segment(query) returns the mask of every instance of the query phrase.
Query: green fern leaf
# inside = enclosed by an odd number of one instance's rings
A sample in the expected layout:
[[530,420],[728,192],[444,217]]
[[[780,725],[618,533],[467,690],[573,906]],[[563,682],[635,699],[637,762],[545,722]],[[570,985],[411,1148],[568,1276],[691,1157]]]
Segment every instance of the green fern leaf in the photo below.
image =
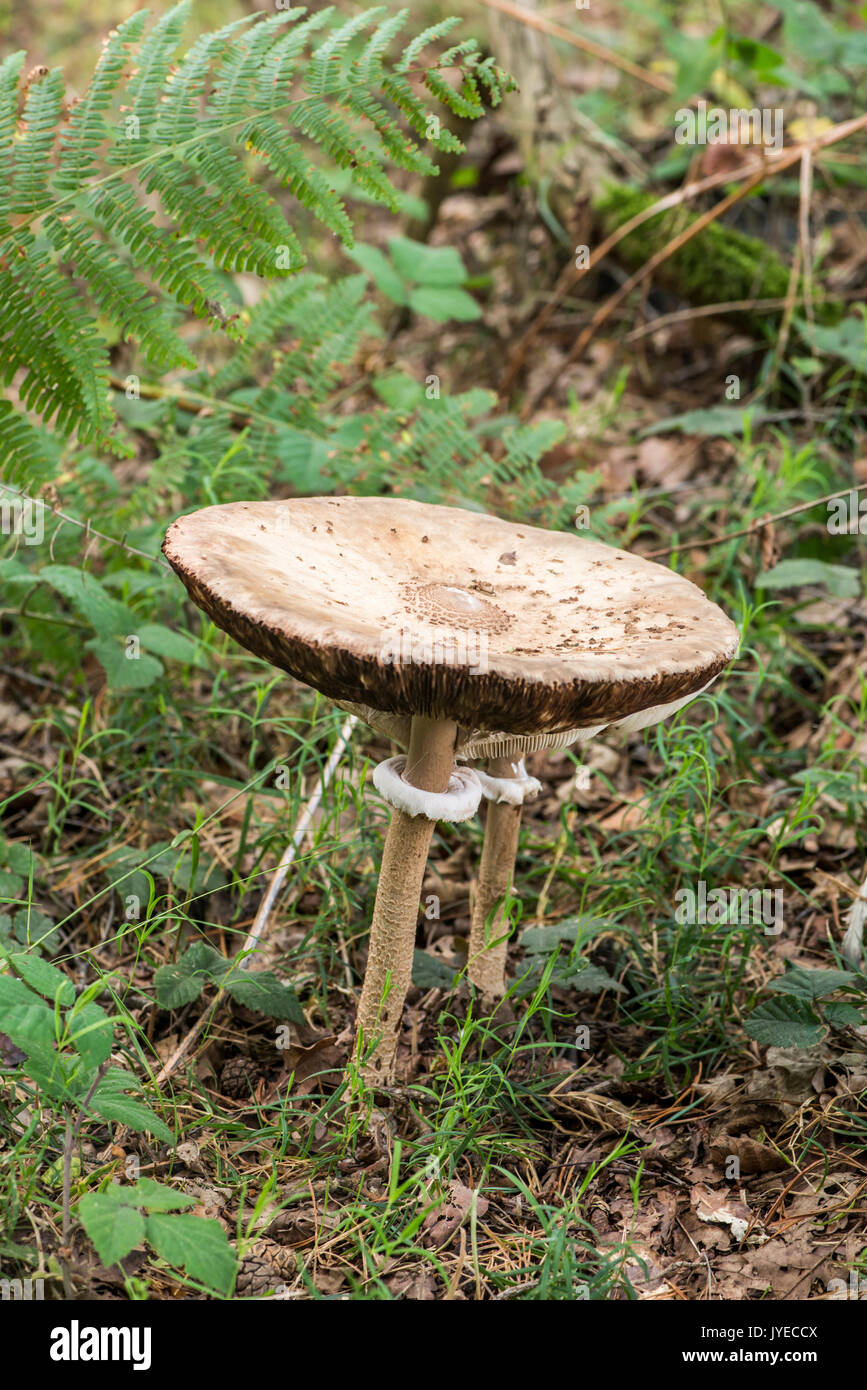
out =
[[54,69],[45,76],[34,80],[27,95],[22,121],[23,132],[14,150],[14,168],[12,180],[12,213],[19,215],[34,214],[49,205],[51,198],[48,182],[56,131],[59,122],[64,92],[61,69]]
[[55,186],[59,191],[72,192],[80,188],[96,169],[98,147],[108,135],[114,138],[114,131],[107,128],[105,116],[120,83],[129,54],[127,46],[141,38],[147,14],[139,11],[109,35],[92,80],[81,100],[73,107],[67,128],[61,135],[59,165]]

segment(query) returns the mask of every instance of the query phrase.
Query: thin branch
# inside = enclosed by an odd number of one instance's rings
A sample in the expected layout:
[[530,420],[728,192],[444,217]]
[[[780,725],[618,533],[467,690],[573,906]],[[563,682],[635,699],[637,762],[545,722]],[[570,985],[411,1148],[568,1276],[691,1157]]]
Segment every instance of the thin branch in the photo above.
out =
[[867,489],[867,482],[856,486],[848,487],[819,498],[795,506],[779,513],[759,518],[746,527],[720,536],[681,542],[674,546],[646,553],[643,558],[652,559],[672,554],[694,545],[699,545],[705,548],[716,545],[760,531],[766,526],[775,522],[814,508],[842,496],[859,493]]

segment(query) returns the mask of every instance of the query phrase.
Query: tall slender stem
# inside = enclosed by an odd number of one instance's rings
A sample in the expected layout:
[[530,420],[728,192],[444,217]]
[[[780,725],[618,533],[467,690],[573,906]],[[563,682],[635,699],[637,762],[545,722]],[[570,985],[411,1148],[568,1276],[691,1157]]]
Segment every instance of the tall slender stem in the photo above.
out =
[[[361,1073],[369,1084],[386,1084],[393,1079],[397,1039],[406,995],[410,985],[418,914],[425,868],[435,822],[423,816],[412,816],[394,809],[386,838],[371,927],[368,961],[357,1018],[356,1048],[363,1059]],[[457,727],[454,722],[413,717],[404,780],[421,789],[438,793],[446,790],[453,770]]]
[[[490,801],[487,810],[484,839],[477,883],[473,892],[468,971],[469,979],[486,1001],[494,1001],[504,994],[509,925],[502,907],[512,884],[520,830],[522,807]],[[508,758],[490,759],[487,770],[491,776],[513,778],[516,774],[516,767]]]

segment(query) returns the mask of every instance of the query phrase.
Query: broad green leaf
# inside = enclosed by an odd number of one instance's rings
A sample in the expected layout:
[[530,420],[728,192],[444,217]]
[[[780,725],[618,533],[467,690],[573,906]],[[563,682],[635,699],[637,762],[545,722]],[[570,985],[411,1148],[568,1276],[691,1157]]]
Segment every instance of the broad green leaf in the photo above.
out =
[[574,943],[578,941],[588,940],[611,926],[610,921],[590,915],[567,919],[560,922],[540,927],[528,927],[521,933],[520,944],[529,954],[548,954],[561,942]]
[[858,978],[853,972],[840,969],[813,969],[801,967],[795,967],[769,982],[766,987],[768,991],[791,995],[810,1001],[816,1000],[829,995],[849,984]]
[[425,387],[404,372],[395,372],[373,379],[373,390],[390,408],[410,412],[425,401]]
[[136,619],[132,610],[108,594],[99,580],[89,572],[72,566],[48,564],[38,571],[38,579],[47,583],[71,603],[76,612],[92,626],[101,638],[123,635],[136,630]]
[[364,243],[358,243],[347,253],[372,279],[376,287],[392,302],[399,305],[405,305],[408,300],[407,290],[400,276],[385,256],[379,249]]
[[92,1110],[105,1118],[125,1125],[136,1132],[146,1132],[167,1143],[174,1142],[174,1134],[145,1104],[126,1095],[119,1089],[125,1080],[128,1087],[138,1086],[137,1079],[126,1073],[110,1072],[100,1082],[90,1101]]
[[859,573],[854,569],[809,558],[793,558],[781,562],[772,569],[758,576],[755,582],[757,589],[792,588],[810,585],[818,585],[827,588],[830,593],[842,598],[854,598],[859,596],[861,590]]
[[164,1009],[177,1009],[199,997],[209,978],[202,972],[196,973],[188,970],[180,963],[160,966],[154,974],[154,983],[157,1002]]
[[50,1049],[55,1039],[54,1011],[21,981],[6,975],[0,975],[0,1022],[3,1031],[19,1048],[29,1053],[33,1044]]
[[831,1002],[823,1007],[823,1016],[834,1028],[853,1027],[859,1027],[867,1023],[867,1010],[861,1010],[848,1003],[842,1002]]
[[236,1268],[236,1256],[228,1241],[227,1234],[216,1219],[194,1216],[187,1213],[174,1214],[150,1213],[146,1221],[147,1238],[156,1251],[171,1265],[184,1267],[191,1277],[223,1293],[229,1291]]
[[[156,658],[143,653],[135,657],[128,657],[126,653],[129,649],[120,640],[111,636],[90,641],[84,644],[96,657],[105,670],[108,686],[114,690],[138,689],[147,688],[163,675],[163,666]],[[126,630],[128,634],[136,631],[133,627]]]
[[34,954],[18,953],[10,956],[11,964],[24,981],[40,994],[54,1002],[59,1000],[61,1005],[71,1004],[75,997],[75,987],[66,975],[56,967]]
[[127,1205],[118,1200],[117,1193],[126,1194],[127,1190],[113,1185],[104,1192],[89,1193],[83,1196],[78,1205],[78,1212],[83,1225],[103,1264],[109,1266],[119,1262],[145,1239],[145,1221],[140,1212],[132,1205]]
[[678,430],[686,434],[710,437],[716,436],[738,437],[743,434],[748,422],[759,423],[766,413],[754,407],[738,407],[714,406],[703,409],[698,409],[657,421],[640,432],[642,437]]
[[420,949],[415,949],[413,954],[412,981],[417,987],[426,990],[433,988],[449,990],[453,988],[458,971],[441,960]]
[[186,635],[160,624],[142,624],[133,630],[138,637],[141,647],[146,651],[166,659],[199,666],[203,665],[205,659],[198,643]]
[[454,287],[462,285],[467,278],[467,273],[459,253],[453,246],[435,247],[403,237],[390,238],[388,244],[390,254],[395,267],[404,278],[414,284],[429,287]]
[[806,1048],[814,1045],[821,1040],[827,1030],[812,1008],[802,999],[791,996],[767,1001],[756,1008],[745,1024],[747,1034],[762,1045],[784,1047]]
[[254,973],[243,971],[226,978],[223,983],[228,993],[240,1003],[249,1008],[277,1019],[283,1019],[304,1024],[306,1020],[294,990],[283,983],[270,971],[258,971]]
[[425,286],[414,290],[410,297],[410,306],[414,312],[424,315],[438,322],[445,322],[450,320],[469,321],[481,318],[482,309],[473,297],[460,288],[450,287],[437,288]]
[[6,845],[6,862],[10,871],[21,876],[26,880],[30,873],[31,865],[35,867],[33,854],[29,846],[21,843],[9,841]]
[[92,1002],[86,1002],[76,1007],[70,1019],[70,1041],[89,1067],[96,1068],[110,1057],[113,1043],[113,1022],[102,1007]]
[[176,1191],[149,1178],[140,1178],[135,1185],[128,1189],[136,1204],[150,1211],[169,1211],[181,1209],[195,1205],[198,1199],[188,1194]]

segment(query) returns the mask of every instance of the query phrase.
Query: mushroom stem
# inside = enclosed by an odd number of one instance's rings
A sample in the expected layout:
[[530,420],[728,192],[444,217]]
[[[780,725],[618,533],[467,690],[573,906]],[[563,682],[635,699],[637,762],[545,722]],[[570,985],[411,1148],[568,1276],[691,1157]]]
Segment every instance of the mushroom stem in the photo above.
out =
[[[488,804],[482,853],[477,883],[472,894],[472,904],[468,970],[469,979],[486,1001],[494,1002],[505,993],[505,971],[509,930],[503,909],[503,902],[512,885],[520,828],[522,807],[493,801]],[[487,770],[492,777],[514,778],[517,772],[516,765],[507,758],[489,759]]]
[[[435,822],[422,815],[412,816],[395,809],[386,836],[371,928],[368,961],[357,1017],[355,1054],[364,1058],[360,1071],[368,1084],[386,1084],[393,1079],[396,1045],[406,994],[410,986],[419,906],[426,863]],[[412,722],[404,780],[422,790],[439,793],[446,791],[453,771],[457,725],[453,722],[415,716]]]

